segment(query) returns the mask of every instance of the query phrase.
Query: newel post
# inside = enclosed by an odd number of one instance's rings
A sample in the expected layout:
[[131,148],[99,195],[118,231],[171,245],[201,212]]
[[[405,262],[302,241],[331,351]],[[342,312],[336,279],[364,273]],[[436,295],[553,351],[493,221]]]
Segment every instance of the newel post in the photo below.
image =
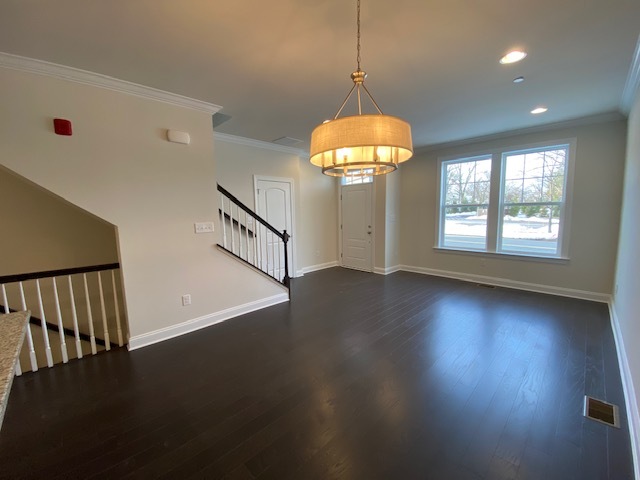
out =
[[284,229],[282,240],[283,238],[284,248],[285,271],[284,274],[283,283],[288,289],[290,286],[289,266],[288,263],[288,250],[287,246],[290,236]]

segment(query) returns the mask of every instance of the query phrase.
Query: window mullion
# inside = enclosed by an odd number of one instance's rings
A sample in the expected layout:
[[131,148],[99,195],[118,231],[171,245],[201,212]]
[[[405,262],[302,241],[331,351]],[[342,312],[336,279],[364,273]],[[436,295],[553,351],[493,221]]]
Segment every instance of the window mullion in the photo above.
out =
[[501,159],[501,155],[495,152],[492,156],[492,163],[490,185],[490,192],[489,205],[487,215],[487,243],[486,248],[488,252],[496,252],[498,239],[499,237],[498,232],[501,204],[501,180],[502,176]]

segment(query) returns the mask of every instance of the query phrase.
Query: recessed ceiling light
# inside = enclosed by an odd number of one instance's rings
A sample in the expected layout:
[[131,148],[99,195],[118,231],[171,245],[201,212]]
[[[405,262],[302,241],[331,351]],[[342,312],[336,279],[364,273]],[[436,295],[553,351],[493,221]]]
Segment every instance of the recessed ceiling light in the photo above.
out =
[[520,76],[513,79],[513,83],[520,83],[524,82],[524,77],[522,76]]
[[505,55],[500,59],[500,63],[503,64],[508,64],[515,63],[522,60],[523,59],[527,56],[527,52],[517,50],[513,50]]
[[548,109],[548,108],[540,106],[532,110],[531,111],[530,113],[535,115],[538,114],[545,113]]

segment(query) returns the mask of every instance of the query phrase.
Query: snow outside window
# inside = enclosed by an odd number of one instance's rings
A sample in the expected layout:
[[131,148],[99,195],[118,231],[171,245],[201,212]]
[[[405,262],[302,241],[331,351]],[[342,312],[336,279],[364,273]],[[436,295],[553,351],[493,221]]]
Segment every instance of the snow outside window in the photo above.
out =
[[523,253],[544,256],[558,256],[560,252],[560,239],[565,199],[565,190],[568,154],[568,145],[545,149],[503,153],[502,164],[503,179],[501,183],[502,213],[500,220],[500,232],[497,251]]
[[492,156],[485,156],[444,162],[442,169],[442,181],[443,201],[441,205],[441,246],[448,248],[476,250],[485,250],[487,234],[487,212],[489,205],[491,170]]
[[499,151],[477,156],[440,160],[440,194],[437,242],[438,248],[538,257],[567,258],[567,242],[563,241],[569,220],[568,191],[575,140],[565,142]]

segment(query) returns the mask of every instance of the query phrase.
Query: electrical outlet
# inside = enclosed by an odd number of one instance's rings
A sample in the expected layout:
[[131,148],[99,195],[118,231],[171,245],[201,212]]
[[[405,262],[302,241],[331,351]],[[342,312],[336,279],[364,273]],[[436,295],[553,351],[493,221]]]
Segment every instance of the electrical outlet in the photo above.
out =
[[185,306],[191,305],[191,296],[190,294],[186,294],[182,296],[182,305]]
[[205,233],[213,233],[214,231],[214,226],[213,222],[196,222],[194,225],[194,230],[196,234]]

